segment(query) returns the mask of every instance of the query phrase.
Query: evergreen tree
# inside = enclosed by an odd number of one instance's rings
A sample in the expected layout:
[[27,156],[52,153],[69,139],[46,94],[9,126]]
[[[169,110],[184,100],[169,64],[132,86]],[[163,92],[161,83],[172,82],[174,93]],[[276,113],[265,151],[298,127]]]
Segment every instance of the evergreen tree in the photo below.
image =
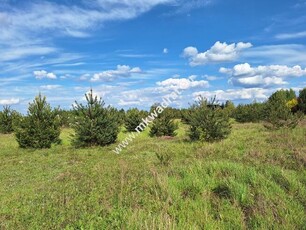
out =
[[233,117],[235,109],[235,106],[233,102],[229,100],[227,100],[224,106],[224,112],[228,114],[227,115],[230,117]]
[[54,111],[46,101],[46,98],[39,94],[32,103],[29,104],[28,112],[27,115],[16,122],[16,128],[15,132],[16,138],[18,143],[21,148],[50,148],[52,143],[60,143],[60,137],[59,139],[60,131],[60,124],[58,116],[55,110]]
[[300,114],[293,114],[290,107],[288,105],[288,101],[292,100],[291,97],[288,97],[290,91],[280,90],[281,91],[277,91],[270,96],[267,103],[266,102],[265,116],[265,120],[266,122],[265,127],[269,129],[291,128],[295,128],[298,124],[300,120]]
[[254,102],[254,103],[243,105],[241,104],[237,106],[233,113],[233,116],[237,122],[243,123],[248,122],[258,122],[263,120],[264,118],[264,112],[265,108],[266,108],[264,103],[260,103]]
[[56,108],[56,113],[57,113],[59,118],[61,127],[70,127],[71,122],[72,124],[73,118],[72,120],[73,116],[73,112],[70,110],[65,110],[58,108],[57,110]]
[[217,141],[226,138],[231,132],[231,126],[229,120],[228,114],[223,112],[214,97],[209,103],[207,99],[201,97],[198,102],[191,106],[189,115],[190,125],[189,135],[191,140]]
[[129,110],[128,110],[126,114],[125,123],[125,128],[126,128],[128,132],[133,132],[137,131],[134,129],[141,123],[143,118],[145,118],[145,117],[144,113],[143,113],[136,108],[134,108]]
[[[175,122],[174,121],[171,114],[166,110],[165,110],[161,113],[160,113],[158,117],[154,120],[150,130],[150,135],[151,137],[155,136],[159,137],[164,136],[175,136],[178,134],[175,132],[178,128],[178,124]],[[157,107],[162,108],[161,106],[157,106]]]
[[85,105],[75,102],[74,109],[75,117],[75,121],[73,125],[75,132],[72,143],[76,147],[100,146],[104,146],[115,142],[117,138],[119,132],[118,111],[112,107],[104,107],[105,103],[100,99],[96,96],[94,96],[92,90],[87,94],[85,94],[87,104]]
[[126,116],[126,114],[124,110],[125,109],[120,109],[118,112],[118,118],[120,126],[123,125],[124,125]]
[[0,112],[0,133],[7,134],[12,133],[13,131],[13,125],[14,113],[9,106],[4,106],[3,109],[4,110]]
[[298,105],[299,110],[306,114],[306,88],[303,89],[299,92]]

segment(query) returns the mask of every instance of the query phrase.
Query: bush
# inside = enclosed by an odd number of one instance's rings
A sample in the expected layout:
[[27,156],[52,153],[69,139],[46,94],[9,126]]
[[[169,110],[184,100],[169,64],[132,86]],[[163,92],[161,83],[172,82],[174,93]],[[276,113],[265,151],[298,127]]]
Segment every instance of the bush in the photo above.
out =
[[237,122],[243,123],[250,122],[258,122],[264,119],[264,115],[265,105],[264,103],[260,103],[254,102],[255,103],[243,105],[241,104],[237,106],[233,113],[233,116]]
[[70,127],[70,126],[73,121],[73,115],[72,111],[69,110],[57,109],[56,112],[57,113],[59,118],[61,128],[62,127]]
[[18,143],[21,148],[50,148],[52,143],[60,143],[60,137],[59,139],[60,131],[60,123],[56,111],[52,109],[48,103],[46,102],[46,98],[39,94],[32,103],[29,104],[27,116],[23,117],[16,122],[16,128],[15,132],[16,138]]
[[298,105],[299,110],[303,112],[305,115],[306,113],[306,88],[303,89],[299,92]]
[[216,141],[227,138],[231,131],[231,126],[229,120],[228,114],[223,111],[220,105],[215,102],[215,98],[208,102],[206,98],[202,98],[191,107],[189,115],[190,125],[189,135],[191,140],[199,140],[212,141]]
[[124,109],[119,109],[121,110],[117,111],[118,115],[117,114],[118,118],[119,126],[126,124],[125,123],[126,114]]
[[2,112],[0,112],[0,133],[7,134],[9,134],[13,132],[14,130],[13,126],[14,122],[14,120],[18,119],[21,115],[16,112],[17,111],[11,110],[12,109],[8,106],[4,106]]
[[94,98],[92,90],[87,94],[85,94],[87,104],[85,105],[80,104],[76,101],[74,107],[75,120],[72,126],[75,130],[75,134],[73,136],[72,144],[76,147],[101,146],[108,145],[115,142],[117,138],[119,132],[118,111],[111,107],[104,107],[104,102],[96,96]]
[[135,108],[133,109],[131,109],[126,112],[125,123],[125,128],[126,128],[128,132],[136,132],[135,128],[141,123],[143,118],[145,118],[145,114],[137,109]]
[[162,113],[154,120],[150,130],[150,135],[151,137],[155,136],[159,137],[164,136],[175,136],[178,134],[175,132],[178,128],[178,124],[173,121],[172,114],[171,114],[166,110]]
[[266,105],[265,114],[265,122],[266,120],[265,127],[269,129],[291,128],[289,129],[295,128],[298,124],[300,120],[301,117],[299,113],[296,114],[292,113],[290,106],[288,106],[288,100],[289,102],[293,99],[288,97],[286,92],[290,92],[289,91],[282,90],[278,91],[277,91],[270,96],[268,101]]
[[235,106],[233,102],[229,100],[227,100],[224,106],[224,112],[228,114],[227,115],[230,117],[233,117],[234,115],[235,110]]

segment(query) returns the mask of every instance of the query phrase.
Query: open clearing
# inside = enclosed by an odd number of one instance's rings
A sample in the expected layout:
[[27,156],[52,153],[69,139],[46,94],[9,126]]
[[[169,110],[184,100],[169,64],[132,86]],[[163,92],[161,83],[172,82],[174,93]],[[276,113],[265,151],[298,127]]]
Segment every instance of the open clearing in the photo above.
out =
[[148,137],[148,131],[144,132],[118,156],[112,150],[128,133],[121,132],[117,143],[104,148],[74,149],[69,145],[69,129],[64,129],[61,135],[63,143],[50,149],[36,150],[19,149],[13,135],[0,135],[0,229],[250,229],[306,229],[306,121],[293,131],[268,131],[260,124],[233,124],[233,131],[229,138],[217,143],[192,143],[187,141],[186,128],[182,123],[176,137],[172,139],[152,138]]

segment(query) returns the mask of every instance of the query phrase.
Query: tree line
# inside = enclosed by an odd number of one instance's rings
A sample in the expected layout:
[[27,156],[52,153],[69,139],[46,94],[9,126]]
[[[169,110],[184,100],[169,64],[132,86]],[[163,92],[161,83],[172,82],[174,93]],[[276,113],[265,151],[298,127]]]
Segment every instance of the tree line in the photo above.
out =
[[[72,110],[63,110],[59,108],[52,108],[43,95],[39,94],[29,105],[28,110],[26,115],[22,115],[8,106],[4,106],[3,110],[0,113],[0,133],[6,134],[14,133],[17,141],[21,148],[49,148],[54,144],[61,144],[60,133],[62,127],[71,127],[75,132],[71,135],[72,145],[76,147],[105,146],[116,142],[118,134],[124,125],[126,132],[135,132],[137,128],[149,114],[161,105],[157,104],[152,105],[150,111],[140,110],[136,108],[132,108],[126,111],[122,109],[120,110],[110,106],[106,106],[103,100],[94,95],[92,91],[85,95],[86,99],[86,104],[75,102]],[[255,102],[248,104],[240,104],[236,107],[230,100],[225,103],[219,103],[216,98],[208,99],[201,97],[187,109],[178,109],[169,107],[165,108],[151,124],[149,135],[152,137],[173,136],[177,135],[176,131],[178,128],[178,119],[189,126],[188,135],[191,141],[218,141],[227,138],[231,132],[231,125],[234,120],[241,123],[250,122],[262,122],[267,129],[282,129],[280,128],[292,129],[297,126],[306,113],[306,87],[299,92],[298,98],[293,89],[287,90],[280,90],[275,92],[269,97],[267,101],[261,103]]]

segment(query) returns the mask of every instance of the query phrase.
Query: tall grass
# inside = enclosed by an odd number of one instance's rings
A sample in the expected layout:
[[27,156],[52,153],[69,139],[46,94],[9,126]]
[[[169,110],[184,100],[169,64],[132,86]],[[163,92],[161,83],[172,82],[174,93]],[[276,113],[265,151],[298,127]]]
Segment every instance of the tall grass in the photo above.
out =
[[[189,142],[185,132],[186,127],[181,124],[177,137],[169,140],[161,138],[148,138],[148,130],[144,132],[119,155],[114,154],[112,150],[116,144],[101,148],[77,149],[70,147],[69,134],[71,130],[65,129],[62,133],[63,144],[46,150],[27,150],[19,149],[12,135],[0,135],[0,229],[306,229],[306,223],[306,143],[306,123],[289,132],[281,131],[268,131],[260,124],[234,124],[232,133],[228,139],[215,143]],[[125,137],[126,133],[122,132],[119,136],[119,141]]]

